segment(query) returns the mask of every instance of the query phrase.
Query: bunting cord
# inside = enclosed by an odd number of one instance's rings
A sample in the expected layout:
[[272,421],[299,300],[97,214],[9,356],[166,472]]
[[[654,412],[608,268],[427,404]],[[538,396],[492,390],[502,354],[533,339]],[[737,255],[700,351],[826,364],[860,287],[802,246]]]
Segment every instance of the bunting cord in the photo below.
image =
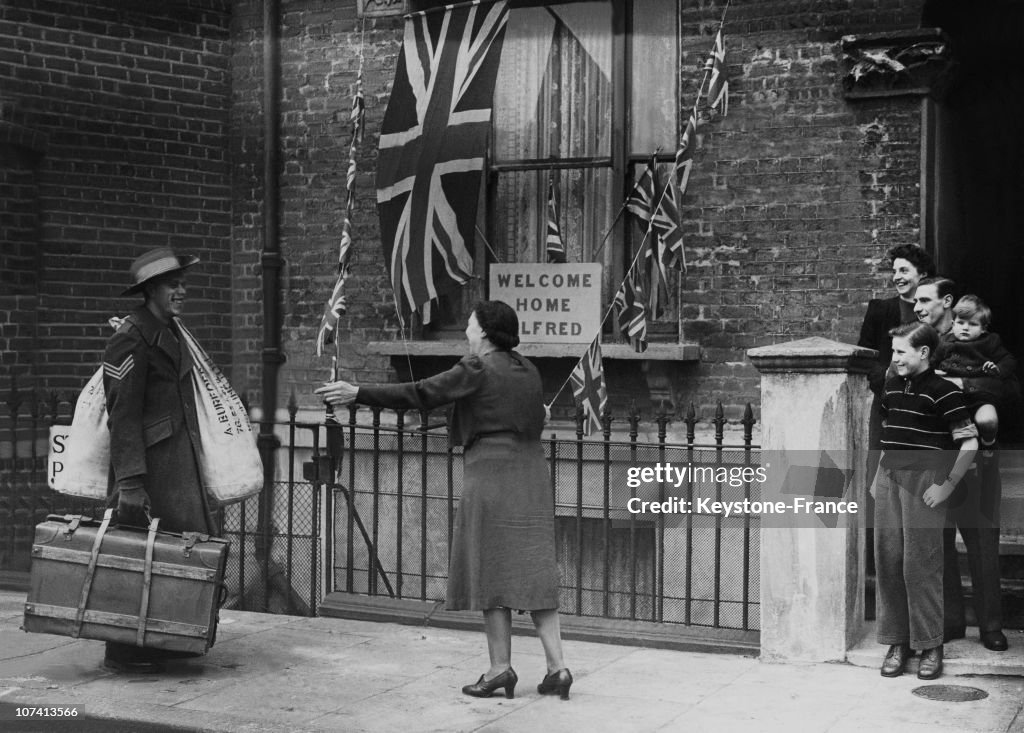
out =
[[474,225],[475,230],[491,255],[497,263],[502,264],[502,261],[490,244],[485,235],[478,225]]

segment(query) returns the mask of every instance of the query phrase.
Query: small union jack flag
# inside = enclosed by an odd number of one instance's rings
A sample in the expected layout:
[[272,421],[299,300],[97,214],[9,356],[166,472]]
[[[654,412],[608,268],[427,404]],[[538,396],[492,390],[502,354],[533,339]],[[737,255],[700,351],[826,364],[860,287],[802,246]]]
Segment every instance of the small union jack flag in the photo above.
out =
[[493,92],[508,13],[506,1],[483,4],[476,3],[451,6],[410,16],[406,22],[403,45],[388,106],[381,127],[377,181],[377,197],[382,239],[400,317],[413,310],[422,310],[424,323],[430,322],[429,304],[445,292],[465,283],[472,276],[473,260],[470,252],[490,127]]
[[663,272],[670,268],[685,270],[685,260],[683,250],[683,240],[679,220],[679,214],[676,196],[676,188],[668,182],[652,218],[652,226],[657,238],[659,265]]
[[620,331],[630,342],[634,350],[639,353],[644,352],[647,347],[647,321],[643,290],[631,272],[626,278],[616,295],[613,302],[618,312],[617,318]]
[[576,403],[582,407],[585,413],[584,434],[588,435],[601,429],[601,416],[607,405],[607,393],[604,381],[602,359],[599,340],[595,338],[585,354],[577,364],[570,376],[571,385]]
[[643,221],[650,222],[654,199],[655,187],[653,175],[653,171],[656,165],[655,159],[653,157],[641,175],[627,200],[627,209],[633,214]]
[[704,68],[710,72],[710,79],[706,98],[711,108],[720,108],[721,115],[727,115],[728,109],[728,97],[729,85],[726,77],[725,54],[724,43],[721,29],[718,30],[713,47]]
[[547,262],[552,263],[566,263],[566,250],[560,233],[558,209],[555,197],[553,178],[549,178],[547,217],[546,248]]
[[691,113],[679,143],[675,158],[675,169],[677,185],[681,194],[685,194],[692,166],[694,149],[696,144],[696,136],[698,125],[695,108]]

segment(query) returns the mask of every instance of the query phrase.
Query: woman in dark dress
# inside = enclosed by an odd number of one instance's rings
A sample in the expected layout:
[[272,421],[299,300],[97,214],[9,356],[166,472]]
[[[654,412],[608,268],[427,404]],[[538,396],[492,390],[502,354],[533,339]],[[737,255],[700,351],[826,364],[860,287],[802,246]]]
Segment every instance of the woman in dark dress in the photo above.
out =
[[468,320],[466,331],[470,354],[448,371],[416,382],[395,385],[361,386],[342,381],[332,382],[316,391],[335,408],[355,403],[399,409],[430,409],[455,402],[451,431],[453,441],[464,446],[464,486],[456,520],[451,554],[446,607],[451,610],[482,610],[491,668],[474,684],[463,687],[464,694],[485,698],[501,688],[512,699],[518,678],[511,666],[511,609],[530,611],[546,655],[547,673],[537,690],[542,694],[555,693],[567,700],[572,677],[563,660],[558,609],[558,575],[554,539],[554,510],[541,436],[546,415],[540,377],[534,365],[513,350],[518,344],[519,321],[513,309],[501,301],[478,302]]

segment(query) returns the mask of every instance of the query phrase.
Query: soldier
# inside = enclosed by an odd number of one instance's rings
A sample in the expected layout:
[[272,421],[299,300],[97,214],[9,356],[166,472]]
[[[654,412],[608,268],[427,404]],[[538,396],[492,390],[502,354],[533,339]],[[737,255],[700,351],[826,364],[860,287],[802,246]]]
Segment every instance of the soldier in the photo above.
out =
[[[183,313],[186,292],[184,280],[186,269],[199,261],[195,256],[177,257],[170,248],[156,248],[135,259],[130,268],[132,283],[122,295],[142,294],[145,301],[129,315],[108,342],[103,356],[104,384],[111,439],[112,484],[109,503],[117,508],[118,522],[145,526],[150,513],[161,520],[160,529],[218,534],[202,482],[198,461],[200,440],[191,370],[194,365],[174,319]],[[177,654],[108,641],[105,661],[108,666],[121,670],[147,671],[157,668],[157,661]]]

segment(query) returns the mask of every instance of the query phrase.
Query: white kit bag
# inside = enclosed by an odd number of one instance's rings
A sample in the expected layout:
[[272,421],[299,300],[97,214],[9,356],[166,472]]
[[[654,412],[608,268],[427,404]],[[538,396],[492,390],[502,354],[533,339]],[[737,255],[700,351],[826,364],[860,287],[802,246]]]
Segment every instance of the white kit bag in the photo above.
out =
[[[192,376],[200,435],[199,464],[203,486],[212,500],[219,505],[240,501],[259,492],[263,485],[263,466],[255,441],[255,434],[240,399],[221,372],[187,329],[178,320],[177,325],[193,360]],[[54,476],[53,487],[58,492],[90,499],[106,499],[110,466],[110,439],[103,377],[104,371],[102,365],[83,389],[77,400],[61,471]],[[111,326],[118,327],[122,319],[111,319]]]
[[200,451],[199,460],[202,482],[209,496],[217,503],[222,505],[242,500],[259,492],[263,486],[263,465],[255,440],[255,435],[245,409],[239,397],[223,374],[181,322],[176,321],[193,361],[192,378],[195,390],[198,426],[200,433]]
[[84,498],[101,500],[107,498],[110,463],[110,444],[103,378],[104,371],[102,365],[93,375],[78,397],[65,448],[65,452],[61,459],[62,469],[53,475],[53,488],[58,492]]

